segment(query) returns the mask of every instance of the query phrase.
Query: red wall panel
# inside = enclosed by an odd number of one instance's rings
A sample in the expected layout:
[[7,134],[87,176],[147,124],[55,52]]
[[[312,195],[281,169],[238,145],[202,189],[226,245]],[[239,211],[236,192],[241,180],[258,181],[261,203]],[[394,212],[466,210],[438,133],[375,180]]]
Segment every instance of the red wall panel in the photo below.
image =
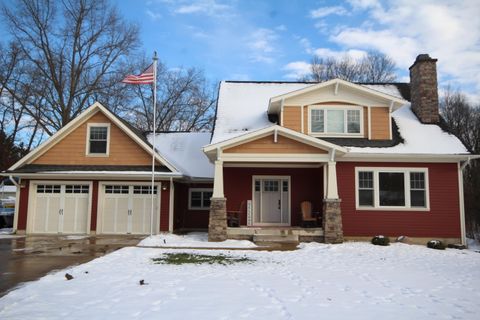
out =
[[[311,201],[313,206],[313,211],[321,211],[323,202],[323,168],[238,168],[226,167],[224,170],[224,192],[227,199],[227,211],[239,211],[242,201],[252,200],[252,175],[268,175],[291,176],[291,226],[298,226],[300,223],[300,203],[303,201]],[[240,217],[240,224],[245,226],[247,222],[246,205]]]
[[20,190],[20,195],[18,213],[18,217],[17,230],[26,230],[27,220],[28,210],[29,188],[29,181],[27,180],[22,180],[22,185],[25,185],[25,187],[21,187]]
[[[404,235],[414,237],[460,237],[460,218],[458,184],[458,172],[457,163],[364,163],[341,162],[337,164],[337,172],[339,196],[342,200],[341,204],[344,235],[349,236],[371,236],[379,234],[394,236]],[[430,204],[430,211],[388,211],[366,210],[355,210],[355,167],[413,167],[428,168]]]
[[98,200],[98,192],[99,188],[98,187],[99,185],[97,180],[93,181],[92,182],[92,198],[91,217],[91,223],[90,230],[92,231],[96,231],[97,225],[97,220]]
[[188,196],[189,188],[213,188],[213,184],[210,183],[206,184],[201,184],[197,183],[195,184],[175,183],[175,204],[174,213],[175,211],[174,220],[174,228],[177,229],[187,228],[188,229],[207,229],[209,222],[209,210],[188,210]]
[[[165,181],[162,181],[161,185],[161,189],[158,191],[161,192],[160,214],[160,231],[168,231],[169,227],[169,214],[170,192],[170,183]],[[166,187],[168,189],[166,190],[161,190]]]

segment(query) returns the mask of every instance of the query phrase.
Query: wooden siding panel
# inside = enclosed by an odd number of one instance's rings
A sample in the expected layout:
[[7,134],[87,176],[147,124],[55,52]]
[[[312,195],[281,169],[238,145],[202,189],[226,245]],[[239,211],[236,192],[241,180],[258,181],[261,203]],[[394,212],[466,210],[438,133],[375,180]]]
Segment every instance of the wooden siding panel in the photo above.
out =
[[270,135],[265,137],[236,146],[228,148],[223,151],[225,153],[297,153],[320,154],[324,154],[328,152],[318,148],[284,137],[280,135],[277,136],[277,143],[274,142],[274,135]]
[[[345,236],[372,236],[380,234],[392,237],[397,237],[403,235],[414,237],[420,237],[459,238],[461,234],[460,229],[460,219],[457,163],[361,163],[339,162],[337,166],[337,172],[339,195],[342,200],[341,204],[343,228]],[[411,167],[428,168],[429,181],[430,211],[399,211],[377,210],[356,210],[355,201],[355,166],[362,167]]]
[[[35,164],[70,165],[151,165],[151,155],[143,149],[125,133],[108,119],[103,113],[97,112],[78,127],[39,157],[31,163]],[[87,123],[110,123],[110,135],[109,156],[86,156],[87,131]]]
[[294,130],[298,132],[301,132],[301,107],[295,107],[284,107],[283,114],[283,127],[285,127]]
[[371,140],[383,140],[390,139],[390,126],[389,107],[371,107],[371,120],[372,124],[371,133]]

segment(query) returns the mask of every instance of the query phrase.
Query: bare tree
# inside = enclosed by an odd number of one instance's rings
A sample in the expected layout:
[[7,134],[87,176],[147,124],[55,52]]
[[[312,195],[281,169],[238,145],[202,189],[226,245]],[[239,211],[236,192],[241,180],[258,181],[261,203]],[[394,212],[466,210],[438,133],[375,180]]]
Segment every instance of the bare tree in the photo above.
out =
[[345,55],[339,58],[324,58],[317,56],[312,57],[311,64],[311,73],[303,80],[311,80],[317,82],[327,81],[331,79],[338,78],[348,81],[355,82],[373,83],[378,82],[392,82],[396,80],[395,70],[396,66],[392,59],[382,53],[375,51],[369,51],[364,57],[359,60],[355,60],[350,55]]
[[[157,100],[156,131],[191,131],[210,130],[212,126],[214,113],[214,106],[216,101],[214,88],[209,84],[201,70],[194,68],[168,70],[163,63],[159,61],[157,75]],[[152,86],[138,86],[127,85],[123,93],[129,95],[131,103],[121,106],[119,111],[138,128],[144,131],[151,131],[153,127],[153,117]],[[141,70],[139,66],[145,67],[149,63],[147,58],[137,62],[137,70]]]
[[[442,116],[449,128],[456,136],[460,138],[467,148],[474,153],[480,153],[480,105],[472,106],[464,94],[457,90],[453,90],[448,86],[440,100],[441,112]],[[471,162],[464,171],[465,216],[466,215],[467,232],[470,237],[480,237],[480,162],[477,160]]]
[[37,122],[40,127],[49,135],[61,128],[92,103],[96,93],[107,92],[117,84],[120,64],[139,44],[138,27],[121,18],[116,9],[103,0],[65,0],[61,2],[50,0],[17,0],[12,6],[4,5],[2,9],[3,16],[8,26],[10,34],[22,57],[24,66],[21,71],[17,67],[13,72],[18,74],[15,78],[16,87],[3,78],[2,86],[13,98],[24,106],[24,111]]

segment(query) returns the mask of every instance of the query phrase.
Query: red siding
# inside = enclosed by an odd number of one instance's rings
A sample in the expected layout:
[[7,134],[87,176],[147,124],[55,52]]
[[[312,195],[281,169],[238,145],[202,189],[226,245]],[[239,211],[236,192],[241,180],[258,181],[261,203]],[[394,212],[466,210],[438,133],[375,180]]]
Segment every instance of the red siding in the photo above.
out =
[[21,183],[26,186],[25,187],[21,187],[20,190],[20,195],[18,213],[18,218],[17,229],[20,230],[26,230],[27,220],[28,209],[29,187],[29,181],[27,180],[22,180]]
[[[313,206],[313,211],[321,211],[323,202],[323,168],[234,168],[226,167],[224,170],[224,192],[227,199],[227,210],[236,211],[240,210],[241,202],[247,200],[252,200],[252,175],[268,175],[291,176],[291,226],[299,226],[300,206],[301,201],[311,201]],[[240,217],[240,223],[246,226],[247,220],[246,205],[244,211]]]
[[[339,195],[342,200],[341,206],[344,235],[349,236],[372,236],[376,234],[382,234],[390,236],[397,236],[404,235],[414,237],[460,237],[460,218],[458,184],[458,171],[456,163],[362,163],[338,162],[337,169]],[[355,209],[355,167],[370,167],[417,167],[428,168],[430,200],[430,211],[368,211]]]
[[187,228],[190,229],[207,229],[209,222],[209,210],[188,210],[188,196],[189,188],[213,188],[213,184],[193,184],[175,183],[175,210],[174,208],[175,216],[175,224],[174,228],[177,229]]
[[92,188],[91,217],[91,223],[90,230],[92,231],[96,231],[97,223],[97,219],[98,199],[98,181],[93,181]]
[[160,231],[168,231],[169,227],[169,206],[170,198],[169,200],[170,192],[170,183],[168,182],[163,182],[163,180],[161,185],[162,189],[166,187],[168,189],[166,190],[159,190],[161,193],[160,216]]

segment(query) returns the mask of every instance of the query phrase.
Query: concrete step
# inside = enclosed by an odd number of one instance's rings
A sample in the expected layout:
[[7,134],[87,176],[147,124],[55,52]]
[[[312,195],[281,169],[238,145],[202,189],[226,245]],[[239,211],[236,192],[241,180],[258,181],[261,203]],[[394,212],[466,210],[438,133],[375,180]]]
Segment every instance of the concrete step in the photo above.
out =
[[261,234],[260,234],[257,234],[253,235],[253,242],[257,243],[258,242],[282,242],[287,243],[298,242],[299,240],[298,235],[294,235],[290,234],[282,235]]

